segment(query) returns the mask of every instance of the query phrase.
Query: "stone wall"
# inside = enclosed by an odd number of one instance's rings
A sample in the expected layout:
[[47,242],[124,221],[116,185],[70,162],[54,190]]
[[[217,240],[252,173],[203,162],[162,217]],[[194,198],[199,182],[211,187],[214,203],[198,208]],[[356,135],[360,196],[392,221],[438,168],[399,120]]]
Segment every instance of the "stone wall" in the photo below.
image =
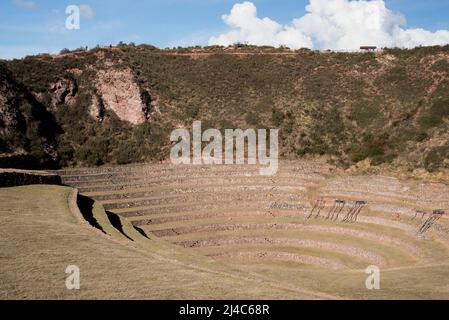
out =
[[41,184],[62,185],[61,177],[57,175],[46,172],[30,171],[16,170],[4,169],[0,169],[0,187],[10,187],[26,185],[37,184]]

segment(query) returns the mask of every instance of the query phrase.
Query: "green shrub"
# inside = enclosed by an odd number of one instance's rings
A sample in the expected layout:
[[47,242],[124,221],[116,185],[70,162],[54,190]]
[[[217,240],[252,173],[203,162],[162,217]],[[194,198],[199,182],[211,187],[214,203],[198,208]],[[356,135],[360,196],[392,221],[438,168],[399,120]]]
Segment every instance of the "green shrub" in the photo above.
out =
[[109,154],[111,150],[110,149],[110,142],[108,138],[104,137],[92,137],[87,140],[87,142],[78,149],[76,153],[76,157],[83,162],[89,165],[94,166],[101,165],[110,162]]
[[200,113],[200,109],[199,106],[195,105],[190,105],[186,107],[185,110],[184,114],[186,118],[192,119],[194,120],[198,120],[198,117]]
[[69,49],[66,48],[62,49],[59,53],[60,55],[67,54],[71,52]]
[[437,61],[432,65],[432,71],[437,72],[441,72],[448,73],[449,71],[449,62],[445,59],[441,59]]
[[268,96],[265,96],[259,100],[255,107],[257,113],[265,113],[270,111],[274,107],[274,103],[272,97]]
[[260,121],[260,119],[258,115],[253,112],[248,112],[245,118],[245,120],[248,125],[257,126],[259,125]]
[[437,170],[442,167],[445,160],[449,158],[449,145],[445,145],[447,146],[443,146],[432,149],[425,157],[424,160],[424,166],[429,172],[433,172]]
[[445,98],[447,99],[442,99],[438,100],[432,104],[430,108],[424,112],[420,119],[420,124],[423,129],[428,129],[440,126],[443,123],[445,118],[449,117],[449,98]]
[[66,166],[70,165],[73,161],[75,152],[73,148],[68,142],[64,141],[64,142],[59,143],[57,151],[58,151],[59,158],[59,162],[60,166]]
[[122,142],[118,144],[118,148],[115,150],[114,157],[116,160],[117,164],[121,164],[122,165],[140,161],[141,159],[140,150],[141,150],[137,144],[133,142],[125,141],[127,142]]
[[403,81],[407,79],[407,72],[405,68],[405,67],[400,66],[396,66],[391,69],[387,75],[386,80],[390,82],[396,82]]
[[349,153],[351,161],[355,163],[359,162],[370,157],[375,165],[380,164],[386,161],[386,150],[388,135],[382,134],[375,136],[371,134],[365,134],[361,142],[356,144],[351,147]]
[[276,127],[280,127],[284,121],[285,117],[285,114],[281,111],[279,110],[275,107],[273,107],[272,110],[272,122]]

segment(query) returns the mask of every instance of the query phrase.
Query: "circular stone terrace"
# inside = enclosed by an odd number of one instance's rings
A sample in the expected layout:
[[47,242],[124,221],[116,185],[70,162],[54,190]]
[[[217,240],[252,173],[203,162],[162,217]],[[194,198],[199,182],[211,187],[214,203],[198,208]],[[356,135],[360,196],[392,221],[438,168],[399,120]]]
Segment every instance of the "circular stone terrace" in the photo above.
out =
[[[301,271],[310,279],[314,275],[332,271],[343,275],[375,265],[386,270],[408,269],[439,265],[449,260],[449,222],[446,214],[423,233],[417,232],[435,209],[449,208],[449,186],[415,181],[401,181],[393,177],[337,175],[331,166],[322,163],[285,161],[280,163],[279,172],[274,176],[260,176],[258,166],[241,165],[221,166],[175,166],[163,164],[146,164],[125,166],[59,170],[64,184],[78,188],[81,193],[101,203],[107,211],[121,215],[151,238],[169,242],[192,253],[207,256],[235,267],[285,280]],[[344,221],[345,217],[357,201],[367,202],[354,221]],[[345,202],[339,217],[329,218],[329,211],[334,210],[335,200]],[[318,199],[324,204],[311,215]],[[426,216],[416,215],[417,210],[429,212]],[[282,274],[275,273],[281,267]]]

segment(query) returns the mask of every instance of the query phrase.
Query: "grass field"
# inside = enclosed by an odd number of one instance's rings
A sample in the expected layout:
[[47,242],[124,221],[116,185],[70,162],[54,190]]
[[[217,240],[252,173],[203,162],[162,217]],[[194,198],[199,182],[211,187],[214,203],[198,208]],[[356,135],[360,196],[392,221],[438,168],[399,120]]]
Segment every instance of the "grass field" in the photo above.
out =
[[[449,299],[449,219],[444,216],[422,236],[416,232],[426,218],[414,217],[416,209],[429,211],[449,207],[449,185],[415,180],[405,181],[393,177],[341,175],[325,164],[308,162],[282,162],[278,176],[261,178],[255,166],[174,167],[167,165],[140,165],[62,170],[58,172],[69,187],[33,186],[0,189],[2,249],[0,257],[0,298],[48,298],[203,299]],[[66,265],[78,265],[81,273],[81,289],[70,291],[65,288]],[[365,269],[371,265],[379,266],[381,273],[381,290],[367,290],[365,283],[367,276]],[[368,203],[355,222],[345,222],[341,219],[357,199]],[[325,219],[336,198],[348,202],[338,220]],[[307,218],[317,198],[326,200],[326,206],[317,217]],[[81,194],[77,202],[83,214],[77,214],[76,193],[71,187],[78,188]]]

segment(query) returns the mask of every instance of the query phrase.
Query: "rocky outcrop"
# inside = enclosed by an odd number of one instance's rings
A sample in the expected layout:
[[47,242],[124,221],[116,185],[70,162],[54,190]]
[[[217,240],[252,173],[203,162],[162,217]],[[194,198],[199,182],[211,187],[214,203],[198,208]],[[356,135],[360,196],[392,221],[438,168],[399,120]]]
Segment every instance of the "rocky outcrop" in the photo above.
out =
[[[107,70],[102,70],[97,73],[97,90],[103,100],[105,109],[113,111],[121,120],[127,121],[135,125],[143,123],[148,119],[149,109],[150,107],[143,102],[141,91],[133,78],[132,72],[128,69],[118,70],[120,69],[109,69]],[[150,101],[149,96],[145,96],[145,100]]]
[[88,109],[90,116],[99,121],[103,121],[105,110],[104,104],[100,97],[99,98],[97,94],[93,94],[92,96],[91,103]]
[[51,104],[54,109],[61,104],[66,104],[70,105],[74,104],[78,90],[78,86],[76,81],[74,78],[68,77],[58,81],[50,86],[50,91],[52,94],[52,99]]

